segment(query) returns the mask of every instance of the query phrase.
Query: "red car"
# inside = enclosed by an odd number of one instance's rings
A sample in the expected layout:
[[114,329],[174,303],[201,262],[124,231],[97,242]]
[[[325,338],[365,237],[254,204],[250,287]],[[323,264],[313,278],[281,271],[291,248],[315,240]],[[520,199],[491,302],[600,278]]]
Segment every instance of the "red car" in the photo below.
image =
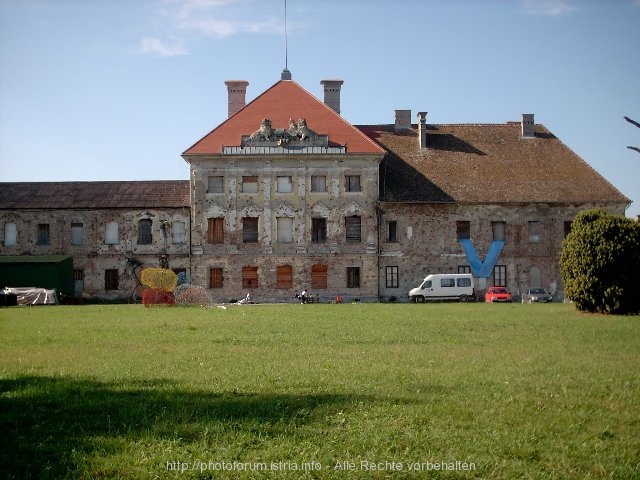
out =
[[489,303],[498,302],[512,302],[512,296],[510,292],[504,287],[490,287],[487,291],[485,295],[485,302]]

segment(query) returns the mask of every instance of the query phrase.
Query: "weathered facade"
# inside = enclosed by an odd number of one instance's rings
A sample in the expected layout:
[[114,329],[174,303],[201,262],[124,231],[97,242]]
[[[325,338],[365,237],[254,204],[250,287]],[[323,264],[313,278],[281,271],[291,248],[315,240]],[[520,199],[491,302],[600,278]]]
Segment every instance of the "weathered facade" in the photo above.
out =
[[289,301],[304,287],[324,300],[341,296],[348,300],[407,299],[407,292],[429,273],[469,272],[476,274],[479,291],[490,285],[505,285],[517,294],[529,286],[545,286],[559,299],[563,298],[558,263],[562,242],[577,211],[597,207],[623,215],[629,201],[530,115],[503,125],[427,125],[425,112],[418,112],[414,124],[409,110],[397,110],[394,124],[353,126],[340,117],[340,80],[324,80],[325,101],[318,100],[286,76],[250,103],[245,104],[247,81],[228,81],[229,118],[185,151],[182,156],[190,165],[189,181],[140,182],[0,183],[0,255],[73,254],[77,296],[130,299],[136,292],[136,266],[164,266],[191,274],[192,283],[206,287],[214,301],[227,301],[250,294],[257,301]]

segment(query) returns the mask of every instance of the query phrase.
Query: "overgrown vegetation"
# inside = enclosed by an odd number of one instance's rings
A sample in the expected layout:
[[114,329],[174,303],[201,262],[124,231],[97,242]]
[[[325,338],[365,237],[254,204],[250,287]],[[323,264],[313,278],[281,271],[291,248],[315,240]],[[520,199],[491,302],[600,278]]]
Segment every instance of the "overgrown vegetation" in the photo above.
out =
[[[226,308],[160,307],[146,309],[141,305],[22,307],[0,309],[0,458],[3,478],[324,478],[577,478],[637,478],[640,474],[640,325],[636,316],[611,316],[605,319],[580,313],[569,305],[413,304],[293,305],[230,306]],[[476,470],[441,471],[432,468],[443,463],[472,462]],[[256,473],[247,468],[264,464],[267,469]],[[420,463],[422,471],[408,471]]]
[[560,262],[561,271],[566,296],[575,302],[576,307],[581,311],[610,314],[640,314],[640,224],[623,216],[610,214],[600,209],[578,213],[572,224],[571,231],[564,241]]

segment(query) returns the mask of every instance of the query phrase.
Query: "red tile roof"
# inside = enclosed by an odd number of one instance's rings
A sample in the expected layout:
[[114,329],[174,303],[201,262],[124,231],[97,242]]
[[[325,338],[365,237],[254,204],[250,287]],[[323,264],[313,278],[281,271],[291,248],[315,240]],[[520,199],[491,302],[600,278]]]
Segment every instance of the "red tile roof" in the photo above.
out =
[[310,129],[321,135],[328,134],[330,145],[347,146],[347,153],[359,153],[380,154],[385,153],[383,149],[321,101],[316,98],[293,80],[281,80],[275,84],[184,152],[183,155],[211,154],[216,155],[222,154],[222,146],[240,146],[242,135],[250,135],[258,129],[263,119],[267,118],[271,120],[274,129],[281,128],[288,129],[290,119],[305,118]]
[[389,201],[450,202],[473,203],[507,203],[520,202],[529,203],[600,202],[627,205],[630,201],[589,165],[542,125],[535,125],[535,138],[522,138],[520,122],[511,122],[506,124],[452,125],[427,125],[427,149],[419,149],[417,127],[396,135],[393,125],[359,126],[362,131],[386,149],[387,153],[381,165],[381,199]]
[[189,180],[169,180],[167,181],[103,181],[81,182],[28,182],[0,183],[0,209],[69,209],[162,208],[189,208],[190,202]]

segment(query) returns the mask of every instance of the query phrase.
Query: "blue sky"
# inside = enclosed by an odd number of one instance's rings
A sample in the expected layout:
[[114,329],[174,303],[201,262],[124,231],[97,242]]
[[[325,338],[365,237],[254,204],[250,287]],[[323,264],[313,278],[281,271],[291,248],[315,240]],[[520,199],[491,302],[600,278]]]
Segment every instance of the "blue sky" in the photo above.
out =
[[[288,64],[294,80],[322,100],[321,79],[343,79],[341,115],[353,124],[393,123],[395,108],[429,112],[428,123],[501,123],[520,119],[521,113],[535,113],[535,122],[543,124],[635,203],[626,211],[629,216],[640,215],[640,155],[626,146],[640,146],[640,129],[623,120],[625,115],[640,122],[640,0],[287,0]],[[227,118],[226,79],[249,80],[248,102],[278,81],[285,64],[284,0],[0,0],[0,180],[5,181],[188,179],[188,167],[179,154]]]

